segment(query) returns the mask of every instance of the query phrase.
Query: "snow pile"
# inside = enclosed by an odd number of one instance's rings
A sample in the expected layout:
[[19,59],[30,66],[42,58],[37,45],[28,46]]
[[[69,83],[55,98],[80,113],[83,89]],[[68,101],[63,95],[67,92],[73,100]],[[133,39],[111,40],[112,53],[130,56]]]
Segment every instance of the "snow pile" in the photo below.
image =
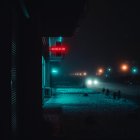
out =
[[95,92],[95,90],[87,88],[56,88],[56,93],[62,93],[66,94],[73,93],[91,93]]

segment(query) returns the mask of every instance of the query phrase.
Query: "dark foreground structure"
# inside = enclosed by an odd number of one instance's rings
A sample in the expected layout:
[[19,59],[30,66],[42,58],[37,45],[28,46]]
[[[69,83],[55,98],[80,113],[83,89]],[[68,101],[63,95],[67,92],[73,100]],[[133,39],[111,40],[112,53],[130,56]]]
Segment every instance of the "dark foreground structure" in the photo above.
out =
[[[54,138],[64,140],[70,139],[78,140],[87,139],[91,140],[108,139],[112,140],[124,139],[129,140],[127,139],[139,140],[140,138],[139,133],[140,119],[140,109],[138,108],[133,112],[127,113],[129,112],[117,111],[112,113],[110,112],[99,113],[95,110],[84,112],[81,108],[82,114],[78,113],[76,114],[63,112],[66,106],[59,106],[49,109],[48,108],[43,110],[42,105],[42,54],[47,61],[49,52],[48,46],[44,47],[42,43],[42,37],[55,37],[59,36],[66,37],[72,37],[80,26],[80,22],[84,17],[87,11],[87,0],[20,0],[13,0],[11,3],[7,0],[3,0],[0,5],[0,36],[0,75],[1,73],[0,82],[0,124],[0,140],[41,140],[43,139],[50,140]],[[83,98],[87,99],[91,97],[90,93],[85,95]],[[114,101],[122,100],[120,98],[111,99]],[[110,95],[107,94],[106,98],[110,99]],[[137,96],[135,101],[139,102]],[[73,108],[77,107],[77,103]]]
[[[7,1],[1,2],[0,15],[1,19],[0,28],[1,39],[0,40],[1,51],[0,52],[1,60],[0,58],[1,71],[0,102],[0,108],[1,112],[0,119],[0,135],[1,139],[15,139],[22,140],[28,139],[32,139],[36,140],[44,138],[49,139],[49,135],[51,134],[49,124],[45,125],[42,116],[42,105],[41,72],[42,72],[41,68],[42,46],[41,37],[46,36],[72,36],[79,25],[79,21],[83,18],[85,12],[86,6],[85,0],[69,0],[65,1],[59,0],[60,1],[52,0],[40,0],[36,1],[32,0],[31,1],[25,0],[15,0],[11,2]],[[43,53],[47,56],[48,52],[47,51]]]

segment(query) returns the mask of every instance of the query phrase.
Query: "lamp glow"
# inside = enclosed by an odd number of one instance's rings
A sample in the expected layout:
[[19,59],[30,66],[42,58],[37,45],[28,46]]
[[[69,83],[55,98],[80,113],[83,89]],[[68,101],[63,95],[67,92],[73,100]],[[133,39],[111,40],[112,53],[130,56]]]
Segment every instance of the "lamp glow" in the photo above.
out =
[[54,74],[58,74],[58,69],[54,68],[52,68],[51,73]]
[[93,81],[91,80],[93,79],[87,79],[86,84],[87,86],[91,86]]
[[94,79],[96,80],[93,80],[93,84],[96,85],[98,85],[99,81],[98,83],[98,80]]
[[129,65],[127,64],[122,64],[120,68],[122,70],[120,71],[127,72],[128,72],[129,68]]
[[134,74],[137,74],[138,72],[138,68],[136,67],[132,67],[131,71],[133,75]]

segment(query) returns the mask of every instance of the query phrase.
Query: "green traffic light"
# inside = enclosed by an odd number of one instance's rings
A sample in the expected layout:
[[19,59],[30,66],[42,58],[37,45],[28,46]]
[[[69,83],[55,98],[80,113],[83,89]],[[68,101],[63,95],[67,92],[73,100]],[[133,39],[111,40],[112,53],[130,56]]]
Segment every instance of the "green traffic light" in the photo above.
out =
[[63,41],[63,38],[61,36],[57,39],[61,42]]
[[58,74],[58,69],[54,68],[52,68],[51,73],[54,74]]
[[132,74],[137,74],[138,72],[138,68],[136,67],[132,67],[132,71],[131,69]]
[[111,71],[111,68],[108,68],[108,71]]

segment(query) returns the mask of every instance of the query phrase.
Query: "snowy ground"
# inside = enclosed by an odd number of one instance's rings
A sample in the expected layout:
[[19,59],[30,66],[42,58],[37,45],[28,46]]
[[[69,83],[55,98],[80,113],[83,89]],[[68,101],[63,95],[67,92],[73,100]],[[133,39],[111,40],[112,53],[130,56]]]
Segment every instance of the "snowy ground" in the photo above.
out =
[[[56,89],[57,94],[44,103],[44,107],[46,108],[51,106],[55,106],[57,105],[62,106],[64,112],[74,112],[81,111],[85,112],[86,110],[90,111],[91,110],[95,110],[99,112],[102,111],[130,111],[139,107],[135,102],[123,98],[117,99],[113,99],[113,95],[107,96],[105,94],[97,92],[92,89],[72,88],[60,88]],[[88,93],[88,96],[84,96],[84,93]]]
[[[130,100],[122,98],[118,99],[113,99],[112,95],[108,96],[100,92],[98,92],[92,89],[72,88],[56,88],[56,94],[52,98],[44,100],[44,109],[45,113],[44,114],[45,120],[49,119],[53,126],[53,134],[55,135],[56,139],[60,138],[62,140],[94,140],[101,140],[105,139],[112,140],[116,140],[121,139],[126,140],[131,139],[136,140],[140,139],[139,133],[140,135],[140,108],[138,104]],[[88,93],[88,96],[84,96],[84,93]]]

